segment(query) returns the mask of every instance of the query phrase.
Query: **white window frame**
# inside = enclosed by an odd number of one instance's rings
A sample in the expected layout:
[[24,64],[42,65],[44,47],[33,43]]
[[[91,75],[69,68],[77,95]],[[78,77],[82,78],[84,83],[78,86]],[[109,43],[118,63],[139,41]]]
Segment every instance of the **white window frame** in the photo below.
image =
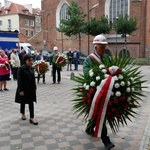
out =
[[[120,15],[123,14],[121,13],[121,9],[120,9],[118,14],[115,14],[115,16],[111,17],[110,16],[110,9],[111,1],[116,1],[120,3],[120,5],[122,1],[120,0],[106,0],[105,5],[105,15],[109,17],[108,18],[111,22],[112,21],[113,24],[113,18],[120,17],[116,15]],[[127,0],[128,6],[127,11],[127,15],[130,16],[130,12],[129,14],[130,10],[130,0]],[[116,2],[116,6],[117,8],[117,4]],[[123,15],[125,15],[124,13]],[[125,0],[124,1],[125,3]],[[120,8],[121,8],[121,7],[120,6]],[[116,12],[117,12],[117,11],[116,10]],[[111,19],[112,20],[110,20],[110,19]]]
[[30,26],[34,27],[34,21],[32,20],[30,20]]
[[40,26],[36,26],[36,32],[40,32],[41,31],[41,27]]
[[[30,33],[31,36],[35,36],[34,35],[34,31],[31,30]],[[33,35],[32,34],[33,32]]]
[[27,26],[29,26],[29,20],[27,19],[24,20],[24,25]]
[[41,17],[40,16],[36,16],[36,22],[40,23],[41,21]]
[[11,28],[12,26],[12,24],[11,19],[8,19],[8,28]]
[[56,27],[59,28],[60,24],[60,12],[62,7],[65,3],[69,6],[70,6],[69,3],[65,0],[61,0],[59,4],[58,5],[56,12]]
[[[29,36],[29,30],[25,30],[25,35],[28,36]],[[27,33],[27,34],[26,35],[26,33]]]
[[0,26],[4,25],[3,24],[2,20],[0,20]]

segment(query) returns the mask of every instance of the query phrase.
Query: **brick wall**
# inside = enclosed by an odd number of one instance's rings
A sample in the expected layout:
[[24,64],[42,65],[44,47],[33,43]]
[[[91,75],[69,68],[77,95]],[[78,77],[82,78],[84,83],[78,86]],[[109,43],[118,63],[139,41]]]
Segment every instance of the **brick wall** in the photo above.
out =
[[[149,12],[150,5],[150,1],[148,0],[144,0],[140,1],[138,0],[134,1],[130,0],[130,16],[132,17],[136,17],[138,21],[138,30],[133,33],[133,34],[129,36],[127,45],[128,49],[129,50],[132,57],[143,57],[147,55],[147,53],[144,48],[149,46],[150,49],[150,20],[150,16],[146,13]],[[46,49],[50,51],[52,47],[56,45],[58,46],[60,51],[64,51],[68,50],[69,47],[73,48],[76,47],[78,48],[78,37],[74,36],[70,38],[65,36],[57,31],[56,30],[56,11],[58,6],[61,1],[62,0],[43,0],[42,3],[42,30],[43,28],[42,34],[38,37],[41,41],[46,40]],[[90,17],[94,17],[98,18],[105,13],[105,0],[90,0],[89,3],[89,10],[94,5],[98,3],[99,3],[99,6],[94,9],[93,9],[89,12]],[[86,35],[82,35],[82,43],[81,47],[83,52],[87,55],[87,49],[88,44],[87,41],[87,37]],[[83,12],[87,13],[87,8],[88,10],[87,4],[87,0],[76,0],[83,11]],[[108,47],[114,55],[115,51],[116,43],[112,41]],[[118,53],[122,50],[124,46],[124,42],[120,42],[117,46],[118,46]],[[92,42],[93,38],[94,37],[90,36],[90,52],[94,51],[93,50],[93,47]],[[34,43],[37,41],[37,37],[36,40],[32,39],[32,43]],[[68,4],[72,0],[67,0]]]

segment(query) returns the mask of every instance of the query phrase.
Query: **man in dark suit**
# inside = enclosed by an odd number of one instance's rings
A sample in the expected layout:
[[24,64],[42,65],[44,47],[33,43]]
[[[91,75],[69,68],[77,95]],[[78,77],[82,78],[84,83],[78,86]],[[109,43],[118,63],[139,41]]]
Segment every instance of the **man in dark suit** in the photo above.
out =
[[79,53],[76,49],[75,47],[73,54],[73,60],[75,68],[74,70],[78,70],[78,63],[79,57]]

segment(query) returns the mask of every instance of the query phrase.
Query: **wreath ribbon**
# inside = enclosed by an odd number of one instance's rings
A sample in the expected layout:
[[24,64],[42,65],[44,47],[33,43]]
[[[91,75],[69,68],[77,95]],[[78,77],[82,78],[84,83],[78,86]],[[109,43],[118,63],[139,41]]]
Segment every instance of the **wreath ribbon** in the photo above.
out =
[[104,121],[107,108],[108,103],[110,98],[114,83],[115,83],[115,80],[113,76],[114,75],[117,73],[119,73],[121,70],[116,66],[114,66],[107,69],[107,71],[111,74],[108,77],[101,82],[99,87],[98,87],[93,99],[88,118],[88,120],[96,118],[96,124],[94,133],[94,137],[101,137],[101,133],[103,126]]

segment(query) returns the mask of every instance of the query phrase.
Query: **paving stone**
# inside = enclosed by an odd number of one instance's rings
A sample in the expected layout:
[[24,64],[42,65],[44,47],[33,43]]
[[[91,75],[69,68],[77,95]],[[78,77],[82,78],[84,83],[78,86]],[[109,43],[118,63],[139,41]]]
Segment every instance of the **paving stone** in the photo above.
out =
[[[0,94],[0,150],[105,150],[104,146],[100,139],[101,138],[94,138],[88,135],[84,132],[86,125],[82,120],[82,118],[77,118],[76,114],[72,113],[72,105],[71,100],[76,97],[71,89],[74,87],[75,83],[71,80],[69,75],[70,73],[65,70],[66,68],[62,70],[62,80],[61,84],[57,84],[53,85],[51,75],[50,77],[50,72],[46,73],[46,84],[39,83],[37,86],[37,105],[35,102],[35,116],[39,123],[39,125],[35,126],[29,123],[29,113],[28,106],[26,106],[26,112],[27,120],[23,121],[19,112],[20,108],[19,105],[14,102],[14,100],[16,89],[16,82],[12,80],[8,82],[8,87],[10,91],[1,93]],[[117,134],[112,134],[110,128],[108,128],[108,132],[112,142],[116,145],[112,150],[148,150],[148,146],[150,142],[150,108],[149,110],[150,103],[149,98],[144,98],[144,101],[140,103],[142,107],[137,110],[138,115],[132,119],[132,123],[128,121],[128,126],[121,126]],[[147,79],[149,79],[149,75],[150,67],[146,67],[142,66],[142,71],[147,74]],[[77,74],[82,73],[81,66],[79,66],[79,71],[74,73]],[[150,98],[149,90],[143,92]]]

